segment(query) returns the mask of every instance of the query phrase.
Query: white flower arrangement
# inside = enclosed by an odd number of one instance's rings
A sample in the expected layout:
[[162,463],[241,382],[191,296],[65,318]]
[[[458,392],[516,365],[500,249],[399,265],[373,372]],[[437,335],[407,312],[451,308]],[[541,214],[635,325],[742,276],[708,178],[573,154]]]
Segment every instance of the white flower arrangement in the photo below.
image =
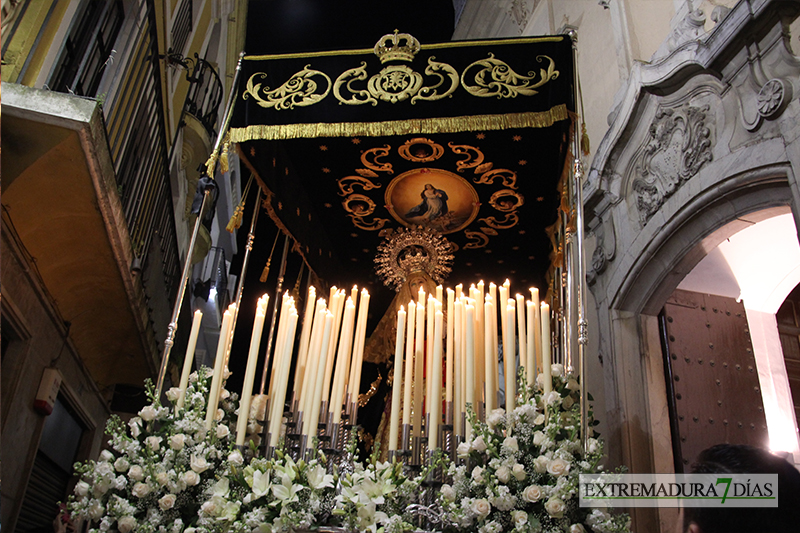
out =
[[[72,515],[91,521],[89,532],[150,533],[283,533],[335,525],[347,531],[369,531],[373,533],[403,533],[420,527],[420,513],[412,511],[430,485],[425,483],[429,470],[410,477],[400,462],[379,462],[377,450],[366,463],[345,461],[341,475],[322,455],[309,461],[295,460],[278,448],[271,459],[250,456],[234,446],[231,431],[237,406],[237,395],[225,392],[216,426],[209,431],[205,427],[205,412],[210,374],[205,368],[192,375],[182,411],[161,406],[148,385],[149,404],[125,425],[117,416],[110,419],[107,427],[110,449],[102,451],[98,460],[74,466],[81,477],[67,506]],[[437,489],[435,500],[444,522],[428,524],[431,529],[485,533],[518,532],[619,533],[629,531],[629,517],[578,507],[578,474],[601,472],[602,442],[590,437],[585,455],[579,441],[580,412],[577,382],[554,364],[554,390],[545,397],[539,387],[524,390],[519,406],[510,414],[500,409],[488,414],[486,423],[476,422],[472,416],[473,438],[457,447],[461,461],[444,467],[447,482]],[[165,396],[175,403],[178,391],[170,390]],[[354,457],[355,441],[351,441],[348,457]],[[438,458],[430,468],[437,469],[444,463]]]
[[[471,531],[482,533],[509,531],[524,533],[569,532],[620,533],[630,531],[629,516],[578,507],[578,474],[602,472],[600,461],[603,455],[602,441],[589,437],[586,454],[582,453],[580,439],[580,425],[579,388],[573,376],[565,374],[561,365],[553,365],[553,390],[545,395],[539,382],[532,390],[523,386],[523,401],[509,414],[501,408],[487,414],[486,423],[478,422],[472,415],[473,439],[460,444],[457,451],[464,464],[450,464],[448,472],[449,483],[442,486],[437,500],[450,523],[445,531]],[[591,436],[593,423],[591,419],[587,430]]]

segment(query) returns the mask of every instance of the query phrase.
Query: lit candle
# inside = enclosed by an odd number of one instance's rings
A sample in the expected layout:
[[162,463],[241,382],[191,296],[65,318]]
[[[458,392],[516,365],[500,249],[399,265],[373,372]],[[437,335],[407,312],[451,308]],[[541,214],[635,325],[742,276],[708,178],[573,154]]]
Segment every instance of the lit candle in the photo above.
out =
[[223,314],[223,318],[217,348],[215,362],[209,394],[205,424],[206,429],[210,431],[217,413],[218,397],[223,377],[223,369],[229,331],[233,314],[232,307],[229,307]]
[[[474,330],[475,326],[474,317],[474,306],[468,303],[465,307],[466,326],[465,335],[466,347],[465,351],[466,355],[465,363],[466,367],[466,375],[465,402],[467,406],[471,406],[474,412],[476,410],[475,397],[475,352],[474,348],[475,346]],[[465,432],[465,436],[468,441],[472,436],[472,426],[468,421]]]
[[176,412],[184,408],[185,396],[188,385],[189,377],[192,370],[196,345],[202,320],[202,313],[198,308],[194,314],[190,335],[186,350],[179,388],[180,392],[176,404]]
[[[408,309],[405,351],[405,365],[403,373],[403,397],[402,422],[404,426],[411,423],[412,399],[412,392],[414,352],[415,325],[416,305],[413,300],[408,303]],[[406,443],[402,443],[404,448]]]
[[436,294],[435,299],[440,302],[444,301],[443,300],[443,290],[444,290],[442,285],[438,285],[436,288]]
[[448,405],[453,401],[453,353],[455,328],[454,305],[454,291],[448,287],[447,292],[447,332],[446,355],[445,395],[445,399]]
[[268,295],[264,294],[257,303],[251,336],[251,342],[242,389],[237,425],[236,445],[241,446],[244,444],[249,415],[253,387],[258,359],[258,355],[266,312],[267,303],[269,299]]
[[397,316],[397,325],[395,351],[393,371],[392,399],[390,420],[389,451],[396,451],[398,448],[401,394],[401,387],[403,384],[403,356],[406,313],[402,305]]
[[428,448],[433,451],[439,447],[438,439],[439,433],[439,429],[442,419],[441,411],[442,407],[442,399],[441,395],[442,381],[442,341],[443,315],[442,310],[438,309],[435,311],[434,322],[433,367],[431,380],[432,384],[431,407],[429,439]]
[[542,325],[540,315],[540,309],[539,290],[536,288],[530,288],[531,300],[533,304],[534,319],[533,321],[534,327],[532,335],[532,338],[529,338],[529,343],[533,344],[534,352],[534,374],[531,386],[535,385],[535,381],[541,364],[542,346],[541,340],[542,334]]
[[294,384],[293,388],[295,395],[295,400],[299,400],[299,395],[304,374],[307,362],[310,339],[312,330],[315,307],[316,293],[315,287],[311,286],[308,291],[305,310],[301,332],[298,354],[298,361],[295,370]]
[[508,299],[506,307],[506,323],[503,338],[503,349],[504,359],[506,411],[511,414],[515,406],[516,378],[516,358],[515,339],[514,335],[515,329],[515,309],[514,300]]
[[416,316],[414,365],[413,418],[413,436],[421,436],[423,399],[423,389],[424,355],[425,313],[426,311],[424,303],[417,303]]
[[550,326],[550,307],[546,302],[541,302],[541,327],[542,333],[541,338],[542,356],[543,378],[543,390],[545,394],[549,393],[552,389],[551,366]]
[[349,371],[350,363],[350,356],[353,339],[353,333],[355,314],[355,306],[349,296],[345,305],[344,318],[337,357],[333,388],[331,394],[330,409],[333,414],[333,423],[337,424],[341,422],[342,407],[345,388],[346,373]]

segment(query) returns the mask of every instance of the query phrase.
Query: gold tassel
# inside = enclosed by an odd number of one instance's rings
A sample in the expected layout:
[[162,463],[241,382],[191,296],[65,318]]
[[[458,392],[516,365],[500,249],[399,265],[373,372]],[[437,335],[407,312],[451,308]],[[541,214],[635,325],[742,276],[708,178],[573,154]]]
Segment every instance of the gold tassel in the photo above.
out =
[[271,257],[269,258],[265,266],[259,279],[260,283],[264,283],[266,282],[269,275],[271,259]]
[[229,233],[233,233],[237,229],[241,227],[243,220],[244,205],[242,204],[237,205],[231,218],[226,227],[226,229]]
[[584,155],[587,156],[590,154],[590,142],[585,123],[582,123],[582,131],[581,140],[580,145],[581,143],[581,149]]
[[219,162],[220,168],[221,173],[227,173],[229,170],[229,158],[228,154],[229,148],[229,143],[225,142],[223,146],[222,152],[219,158]]

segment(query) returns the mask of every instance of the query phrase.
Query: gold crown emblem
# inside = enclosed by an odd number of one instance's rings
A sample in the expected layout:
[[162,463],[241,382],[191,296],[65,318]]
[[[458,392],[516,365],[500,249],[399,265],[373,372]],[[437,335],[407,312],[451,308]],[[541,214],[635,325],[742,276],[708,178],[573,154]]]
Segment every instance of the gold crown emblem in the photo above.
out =
[[389,61],[400,60],[409,62],[413,60],[421,45],[418,40],[411,35],[406,33],[399,33],[395,29],[393,34],[386,34],[377,42],[374,48],[374,52],[379,58],[382,64]]

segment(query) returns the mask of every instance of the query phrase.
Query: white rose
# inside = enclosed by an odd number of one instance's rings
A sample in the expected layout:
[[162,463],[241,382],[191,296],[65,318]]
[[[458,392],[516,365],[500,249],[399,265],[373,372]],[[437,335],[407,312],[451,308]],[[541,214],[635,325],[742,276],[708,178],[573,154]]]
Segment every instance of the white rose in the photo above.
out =
[[513,437],[506,437],[503,442],[503,447],[507,448],[515,452],[519,451],[519,448],[518,443],[516,437],[511,436]]
[[526,512],[520,510],[516,510],[511,513],[512,522],[516,528],[520,529],[527,524],[528,520],[528,516]]
[[102,450],[99,456],[100,461],[109,463],[113,461],[114,461],[114,456],[109,450],[103,449],[105,450]]
[[578,523],[570,525],[569,533],[586,533],[586,530],[582,524],[576,524]]
[[100,477],[108,477],[113,475],[113,468],[109,462],[102,461],[96,464],[95,469],[95,474]]
[[545,434],[541,431],[535,431],[533,437],[533,441],[534,445],[539,446],[544,442],[545,438]]
[[87,495],[89,493],[90,485],[84,481],[79,481],[76,485],[74,489],[75,494],[82,497]]
[[599,449],[599,442],[598,440],[593,438],[589,438],[587,441],[587,452],[591,454],[592,454],[596,453]]
[[171,436],[169,440],[169,446],[174,450],[179,451],[184,448],[186,438],[185,434],[179,433],[181,434],[176,434]]
[[188,486],[193,486],[197,485],[200,481],[200,475],[196,472],[192,470],[188,470],[182,475],[182,479],[186,484]]
[[512,475],[519,481],[525,480],[526,475],[526,471],[525,473],[524,465],[518,463],[513,466],[512,471]]
[[451,502],[455,501],[456,495],[455,491],[451,485],[447,484],[441,485],[440,491],[444,499]]
[[127,485],[127,480],[122,474],[115,479],[113,484],[115,489],[118,490],[123,490]]
[[134,465],[129,469],[128,473],[128,477],[134,481],[139,481],[143,480],[145,476],[142,467],[138,465]]
[[166,511],[170,509],[174,506],[177,497],[173,494],[167,494],[158,500],[159,507],[162,511]]
[[566,386],[567,389],[572,391],[576,391],[580,390],[580,386],[577,380],[573,378],[570,378],[567,383]]
[[117,472],[123,472],[127,471],[130,465],[128,461],[125,458],[121,457],[114,462],[114,467]]
[[565,505],[563,501],[557,498],[551,498],[544,505],[545,509],[549,515],[555,518],[562,518],[565,509]]
[[138,417],[133,417],[128,423],[132,437],[136,438],[140,435],[141,431],[141,419]]
[[501,424],[504,420],[505,415],[505,411],[501,408],[492,410],[487,420],[487,424],[490,429],[494,429],[497,425]]
[[538,456],[534,461],[534,469],[536,473],[544,473],[547,471],[547,467],[549,463],[549,459],[544,456]]
[[117,528],[120,533],[129,533],[133,529],[137,522],[135,518],[129,515],[128,515],[119,519],[117,524]]
[[145,439],[146,444],[149,448],[154,451],[159,451],[160,447],[161,438],[156,436],[150,436]]
[[473,480],[479,483],[483,482],[483,477],[484,469],[479,466],[475,466],[471,473],[471,476]]
[[229,398],[230,396],[230,392],[226,389],[222,388],[220,392],[220,400],[224,400]]
[[168,474],[165,472],[158,472],[156,475],[156,480],[162,487],[166,485],[168,483],[169,479]]
[[486,499],[480,498],[482,499],[476,499],[472,502],[471,509],[474,514],[480,519],[484,519],[491,511],[491,505]]
[[458,445],[457,449],[457,453],[458,457],[465,457],[469,455],[471,448],[471,446],[469,442],[462,442]]
[[507,484],[511,477],[511,473],[510,469],[506,466],[500,466],[496,471],[496,476],[499,481],[504,484]]
[[236,466],[242,466],[244,462],[244,459],[242,455],[238,450],[234,450],[228,457],[228,462]]
[[210,500],[203,503],[201,507],[202,512],[208,516],[216,516],[218,511],[216,502],[214,500]]
[[524,500],[531,503],[539,501],[542,497],[542,493],[541,488],[537,485],[530,485],[523,490],[522,496]]
[[555,405],[560,401],[561,397],[560,393],[557,391],[552,391],[544,395],[543,399],[546,405]]
[[533,422],[536,425],[543,425],[545,422],[545,418],[544,414],[539,413],[534,419]]
[[132,490],[133,495],[139,498],[144,498],[149,494],[151,490],[149,486],[145,483],[137,482],[134,486]]
[[547,466],[547,472],[554,476],[562,476],[568,473],[570,468],[570,464],[566,461],[560,458],[556,458],[549,462]]
[[165,394],[168,400],[173,403],[176,402],[180,395],[181,389],[178,387],[173,387],[169,389],[168,389]]
[[551,373],[552,377],[559,377],[563,375],[563,365],[558,363],[556,364],[551,365]]
[[102,517],[105,512],[105,508],[101,502],[97,500],[93,500],[90,504],[87,509],[87,513],[92,520],[98,520]]
[[226,437],[230,434],[229,429],[226,425],[219,424],[216,429],[216,434],[217,438],[221,439]]
[[473,440],[472,445],[472,449],[480,453],[481,453],[487,449],[487,446],[482,436],[478,436]]
[[143,421],[149,422],[155,419],[158,415],[158,411],[153,405],[148,405],[141,409],[138,414]]
[[189,375],[189,383],[196,383],[198,378],[198,373],[196,370]]
[[209,464],[204,456],[200,456],[192,455],[190,461],[191,469],[199,474],[210,468],[211,465]]

